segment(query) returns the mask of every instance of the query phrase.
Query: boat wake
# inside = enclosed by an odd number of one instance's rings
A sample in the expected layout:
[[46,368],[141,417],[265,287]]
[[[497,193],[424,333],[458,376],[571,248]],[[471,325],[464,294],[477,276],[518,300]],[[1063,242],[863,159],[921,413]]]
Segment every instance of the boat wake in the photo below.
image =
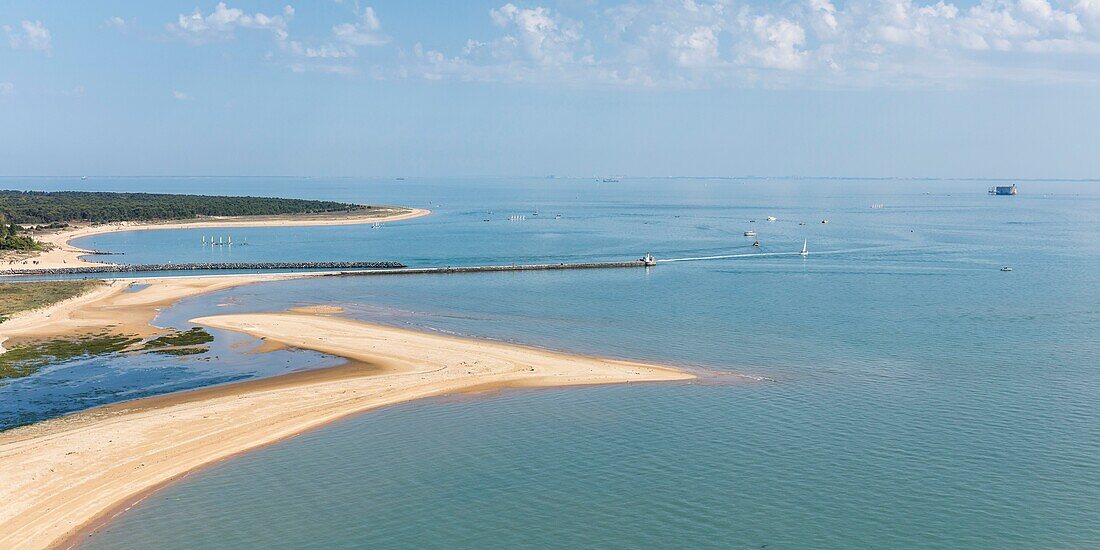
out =
[[713,260],[738,258],[759,257],[794,256],[798,256],[800,252],[766,253],[748,253],[710,256],[664,259],[655,260],[659,263],[665,263],[691,261]]
[[875,250],[875,251],[882,250],[881,246],[864,248],[840,250],[823,251],[802,253],[798,251],[792,252],[767,252],[745,253],[693,257],[661,259],[656,260],[657,263],[664,263],[713,260],[746,258],[765,257],[779,257],[819,255],[830,255],[854,253]]

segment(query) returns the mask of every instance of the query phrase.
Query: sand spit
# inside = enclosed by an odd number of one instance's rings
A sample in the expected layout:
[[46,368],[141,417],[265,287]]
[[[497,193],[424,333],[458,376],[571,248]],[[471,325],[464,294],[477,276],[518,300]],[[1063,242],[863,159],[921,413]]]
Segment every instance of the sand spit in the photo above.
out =
[[[343,356],[353,361],[345,366],[168,395],[102,407],[0,433],[0,547],[37,548],[64,545],[89,525],[96,525],[143,494],[196,469],[350,415],[401,402],[459,392],[510,387],[537,387],[688,380],[695,376],[669,367],[572,355],[493,342],[422,333],[324,315],[291,312],[210,316],[192,320],[195,324],[242,332],[271,342]],[[183,291],[162,289],[156,295],[178,294]]]

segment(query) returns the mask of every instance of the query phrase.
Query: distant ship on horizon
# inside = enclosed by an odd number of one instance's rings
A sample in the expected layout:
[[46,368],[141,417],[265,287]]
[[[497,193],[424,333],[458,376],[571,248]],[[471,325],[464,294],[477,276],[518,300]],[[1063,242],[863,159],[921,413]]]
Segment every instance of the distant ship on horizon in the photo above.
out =
[[1012,184],[1011,186],[1000,186],[990,187],[988,191],[989,195],[1013,196],[1018,194],[1018,192],[1016,184]]

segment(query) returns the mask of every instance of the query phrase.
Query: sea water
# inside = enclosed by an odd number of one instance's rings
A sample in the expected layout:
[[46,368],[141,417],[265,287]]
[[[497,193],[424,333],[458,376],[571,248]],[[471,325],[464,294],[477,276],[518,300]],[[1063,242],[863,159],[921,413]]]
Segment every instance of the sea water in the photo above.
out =
[[[256,229],[233,259],[395,260],[418,266],[634,258],[651,251],[661,259],[777,253],[787,254],[662,263],[650,269],[317,279],[254,285],[190,299],[164,314],[175,325],[201,314],[275,310],[320,303],[343,306],[348,317],[431,331],[496,339],[576,352],[689,365],[705,373],[702,382],[507,392],[404,404],[337,423],[202,471],[153,495],[87,541],[93,548],[368,547],[882,547],[1084,547],[1100,545],[1100,289],[1100,186],[1078,182],[1027,182],[1017,197],[987,197],[984,181],[628,180],[615,184],[576,180],[320,181],[116,181],[99,183],[105,188],[250,192],[429,207],[433,217],[372,227]],[[126,261],[198,261],[212,253],[186,230],[105,234],[80,242],[80,246],[126,252]],[[299,354],[305,366],[332,360],[316,354]],[[741,233],[756,230],[760,249]],[[217,364],[235,365],[228,351]],[[797,256],[805,238],[811,255]]]

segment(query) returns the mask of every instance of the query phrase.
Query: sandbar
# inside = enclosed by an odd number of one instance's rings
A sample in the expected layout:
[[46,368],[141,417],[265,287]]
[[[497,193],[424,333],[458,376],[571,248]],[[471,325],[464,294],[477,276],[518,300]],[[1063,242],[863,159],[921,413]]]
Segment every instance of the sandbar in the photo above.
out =
[[61,417],[0,433],[0,547],[44,548],[69,545],[147,492],[206,465],[267,445],[344,417],[380,407],[433,396],[510,387],[540,387],[691,380],[693,374],[665,366],[579,356],[495,342],[424,333],[314,313],[286,312],[219,315],[192,319],[195,324],[244,333],[290,346],[349,358],[347,365],[115,404]]

